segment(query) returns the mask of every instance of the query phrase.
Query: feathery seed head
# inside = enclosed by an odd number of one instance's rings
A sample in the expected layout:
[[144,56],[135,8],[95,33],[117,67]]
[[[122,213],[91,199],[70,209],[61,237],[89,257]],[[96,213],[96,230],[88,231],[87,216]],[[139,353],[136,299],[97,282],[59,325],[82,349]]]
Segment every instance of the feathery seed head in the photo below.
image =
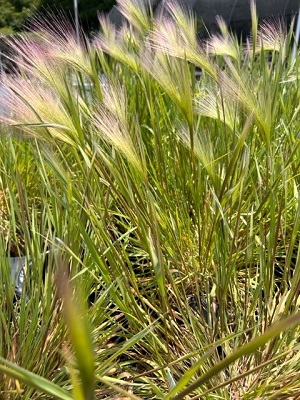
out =
[[33,30],[39,38],[39,39],[43,41],[48,50],[49,55],[53,60],[58,61],[72,68],[85,72],[88,76],[92,76],[93,73],[87,50],[90,46],[89,40],[85,36],[83,32],[79,32],[79,43],[74,26],[70,23],[69,19],[62,14],[57,17],[50,13],[44,17],[39,15],[33,20],[32,25]]
[[166,53],[171,56],[186,60],[208,72],[211,76],[216,77],[215,69],[204,50],[197,41],[197,32],[194,20],[188,12],[184,10],[176,3],[172,1],[168,1],[165,6],[169,13],[156,19],[156,21],[154,29],[150,36],[150,43],[152,48]]
[[255,51],[255,55],[263,51],[274,51],[279,53],[281,52],[285,53],[287,33],[286,26],[283,20],[279,18],[262,22],[259,26],[259,28],[256,34],[256,44],[253,43],[254,38],[249,39],[247,43],[247,48],[250,53],[253,52],[253,48]]
[[221,56],[229,56],[233,59],[235,60],[239,60],[240,56],[239,46],[237,45],[236,41],[233,36],[228,33],[226,36],[221,35],[217,34],[212,35],[210,38],[207,42],[207,52],[212,55]]
[[107,82],[103,91],[103,103],[99,105],[93,116],[93,124],[102,139],[119,151],[136,170],[144,177],[144,169],[139,156],[137,152],[133,137],[129,129],[127,106],[127,98],[124,90],[118,82],[107,81]]
[[119,82],[114,81],[107,79],[104,87],[103,88],[103,106],[113,114],[117,116],[118,120],[126,124],[127,118],[128,118],[127,101],[125,90],[122,87]]
[[185,60],[178,59],[170,56],[160,51],[154,51],[149,48],[143,54],[142,64],[144,68],[161,86],[179,108],[190,124],[192,123],[193,116],[192,107],[192,90],[190,72],[188,64]]
[[[216,178],[215,163],[215,158],[212,143],[208,132],[198,132],[195,130],[193,134],[193,150],[195,155],[209,175],[214,183]],[[186,124],[182,124],[179,129],[179,137],[184,145],[189,148],[191,148],[191,141],[190,130]]]
[[22,72],[30,75],[38,72],[42,77],[43,75],[48,76],[49,74],[48,70],[50,65],[54,68],[54,64],[51,60],[49,53],[49,47],[45,41],[40,37],[33,34],[25,33],[7,40],[7,44],[12,51],[11,59],[17,67],[18,70],[22,70]]
[[[72,144],[76,139],[76,135],[72,120],[68,112],[64,107],[56,93],[48,87],[43,86],[41,82],[26,79],[20,76],[11,78],[3,76],[3,86],[4,90],[0,93],[0,103],[4,105],[5,111],[0,117],[1,121],[8,125],[17,127],[30,136],[42,138],[44,134]],[[47,127],[47,132],[44,131]]]
[[[132,42],[130,38],[135,36],[131,36],[133,32],[129,32],[127,27],[122,27],[118,33],[113,25],[112,30],[108,29],[110,25],[106,18],[101,17],[100,21],[104,28],[101,33],[95,36],[93,40],[93,45],[96,50],[106,53],[114,59],[126,65],[130,68],[135,71],[139,71],[139,58],[135,51],[132,51]],[[136,41],[133,39],[133,43]]]
[[197,46],[197,31],[196,20],[195,16],[192,11],[192,10],[173,0],[167,0],[164,4],[165,9],[177,26],[185,40],[191,47],[196,48]]
[[235,118],[236,120],[236,104],[232,98],[223,96],[220,91],[216,92],[212,90],[202,96],[196,98],[194,102],[194,108],[195,112],[201,115],[221,121],[225,123],[229,128],[233,130],[236,123]]
[[149,0],[118,0],[117,7],[122,14],[127,20],[130,24],[133,27],[142,35],[143,35],[150,31],[152,27],[151,9],[151,5]]

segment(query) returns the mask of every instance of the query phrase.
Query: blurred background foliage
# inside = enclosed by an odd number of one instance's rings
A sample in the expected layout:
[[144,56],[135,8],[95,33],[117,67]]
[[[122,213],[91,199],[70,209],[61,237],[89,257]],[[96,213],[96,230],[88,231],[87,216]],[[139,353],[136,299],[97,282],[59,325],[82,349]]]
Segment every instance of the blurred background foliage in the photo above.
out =
[[[74,5],[73,0],[0,0],[0,32],[3,34],[8,34],[22,30],[33,14],[37,12],[46,12],[50,10],[54,12],[59,12],[63,11],[68,15],[74,16]],[[98,23],[97,12],[107,12],[112,8],[115,3],[115,0],[87,0],[83,1],[78,1],[78,6],[79,16],[83,26],[87,30],[93,30],[98,28]]]

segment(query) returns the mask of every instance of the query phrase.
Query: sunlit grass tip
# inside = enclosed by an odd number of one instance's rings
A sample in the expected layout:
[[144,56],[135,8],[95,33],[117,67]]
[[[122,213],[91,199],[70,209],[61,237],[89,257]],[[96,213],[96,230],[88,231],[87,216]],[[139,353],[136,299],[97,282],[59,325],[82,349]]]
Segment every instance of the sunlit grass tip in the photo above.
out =
[[93,122],[94,126],[98,132],[100,138],[110,144],[122,154],[129,162],[132,165],[143,175],[145,174],[144,166],[142,164],[141,159],[137,151],[137,147],[134,142],[134,133],[129,131],[128,110],[126,94],[124,90],[118,82],[107,81],[105,86],[103,89],[103,104],[99,104],[93,116]]

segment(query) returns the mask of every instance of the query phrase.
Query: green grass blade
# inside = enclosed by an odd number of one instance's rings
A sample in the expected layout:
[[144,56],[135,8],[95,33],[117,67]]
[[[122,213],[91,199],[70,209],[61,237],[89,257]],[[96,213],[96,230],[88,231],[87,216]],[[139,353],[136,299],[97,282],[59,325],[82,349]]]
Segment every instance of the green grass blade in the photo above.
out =
[[17,379],[21,382],[27,385],[38,389],[41,393],[45,393],[57,399],[62,400],[73,400],[73,398],[68,392],[57,385],[46,379],[23,368],[7,360],[0,356],[0,371],[5,374],[15,379]]
[[[181,382],[180,380],[175,388],[166,396],[165,400],[173,399],[174,400],[182,400],[186,396],[190,394],[196,389],[208,381],[213,377],[226,368],[232,363],[241,357],[245,355],[249,355],[256,350],[261,347],[284,331],[291,328],[296,325],[300,323],[300,313],[293,315],[288,317],[278,322],[268,329],[265,333],[249,342],[249,343],[241,347],[236,351],[232,354],[228,356],[218,364],[211,368],[208,372],[184,389],[185,385],[185,380],[183,377]],[[178,394],[175,394],[180,391],[182,391]],[[189,371],[186,373],[189,374]]]

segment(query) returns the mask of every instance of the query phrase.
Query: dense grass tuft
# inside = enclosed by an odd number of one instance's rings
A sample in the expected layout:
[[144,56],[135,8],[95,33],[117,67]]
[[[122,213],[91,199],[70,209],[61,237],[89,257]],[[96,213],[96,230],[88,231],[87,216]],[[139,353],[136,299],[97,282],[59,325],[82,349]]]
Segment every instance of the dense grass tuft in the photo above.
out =
[[[1,398],[116,399],[215,399],[296,398],[299,391],[299,290],[300,264],[299,241],[300,211],[299,188],[299,54],[292,58],[293,32],[277,21],[258,24],[255,8],[252,2],[252,37],[242,44],[219,19],[220,32],[203,41],[198,40],[194,17],[171,0],[154,17],[147,8],[147,1],[119,0],[119,8],[129,22],[117,31],[104,17],[100,18],[101,29],[92,40],[81,36],[79,44],[72,29],[63,21],[51,26],[45,21],[37,21],[35,34],[24,34],[10,43],[17,72],[4,78],[0,101],[5,107],[2,117],[0,148],[1,285],[0,386]],[[25,282],[21,298],[16,300],[9,270],[10,255],[27,257]],[[197,81],[195,72],[201,69],[201,78]]]

